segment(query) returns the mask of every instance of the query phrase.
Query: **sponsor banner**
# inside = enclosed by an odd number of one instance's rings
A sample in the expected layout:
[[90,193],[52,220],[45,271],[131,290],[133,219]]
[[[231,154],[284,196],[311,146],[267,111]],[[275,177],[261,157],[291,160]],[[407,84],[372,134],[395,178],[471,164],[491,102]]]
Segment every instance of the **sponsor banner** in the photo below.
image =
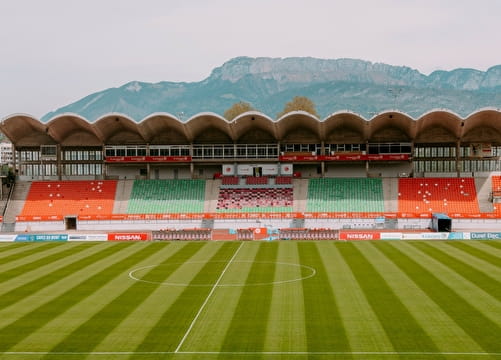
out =
[[409,154],[338,154],[336,155],[283,155],[279,156],[279,161],[335,161],[404,161],[409,160],[410,156]]
[[277,175],[278,173],[278,164],[261,164],[263,165],[258,165],[261,167],[262,175]]
[[241,164],[237,165],[237,174],[240,175],[249,176],[253,176],[253,166],[245,164]]
[[231,176],[235,175],[235,166],[232,164],[224,164],[226,165],[222,165],[222,174],[225,176]]
[[108,241],[145,241],[150,240],[150,237],[148,233],[108,233],[107,238]]
[[501,232],[471,232],[470,234],[470,238],[473,240],[496,240],[501,239]]
[[280,167],[280,173],[283,175],[293,175],[293,165],[289,163],[287,164],[281,164]]
[[73,241],[77,242],[82,241],[107,241],[108,237],[108,235],[103,233],[104,234],[70,234],[68,238],[68,241],[72,242]]
[[402,239],[407,240],[461,240],[470,238],[467,234],[460,232],[431,232],[427,233],[404,233]]
[[339,239],[342,240],[347,240],[351,241],[356,240],[379,240],[381,234],[378,232],[365,232],[359,231],[355,232],[347,231],[341,231],[339,234]]
[[15,237],[15,242],[45,242],[49,241],[64,242],[68,240],[68,235],[66,234],[20,234]]
[[62,221],[64,216],[60,215],[43,215],[45,216],[39,215],[41,216],[16,216],[16,222],[20,222],[41,221]]
[[380,234],[380,238],[386,240],[401,240],[403,234],[399,232],[381,232]]
[[190,156],[109,156],[105,157],[105,162],[116,163],[131,163],[152,162],[190,162],[193,158]]
[[15,241],[15,239],[17,235],[0,235],[0,242],[11,242]]

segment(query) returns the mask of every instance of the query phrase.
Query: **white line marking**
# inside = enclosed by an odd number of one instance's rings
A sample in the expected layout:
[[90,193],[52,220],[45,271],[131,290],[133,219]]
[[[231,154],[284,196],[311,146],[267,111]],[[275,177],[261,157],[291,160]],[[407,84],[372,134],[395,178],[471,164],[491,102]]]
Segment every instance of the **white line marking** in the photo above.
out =
[[365,352],[356,351],[352,352],[334,352],[324,351],[320,352],[298,351],[239,351],[216,352],[208,351],[155,351],[149,352],[119,351],[73,352],[59,352],[27,351],[10,351],[6,352],[0,352],[0,355],[18,355],[20,356],[35,355],[39,356],[44,355],[57,355],[61,356],[82,355],[124,356],[137,355],[191,355],[274,355],[281,356],[285,355],[289,356],[322,355],[330,356],[341,355],[358,355],[369,356],[373,355],[388,356],[435,356],[439,355],[446,356],[501,356],[501,353],[477,352],[421,352],[417,351],[413,352],[397,352],[393,351]]
[[187,337],[191,331],[198,318],[204,309],[210,298],[214,292],[225,273],[235,258],[244,243],[242,242],[225,267],[221,273],[219,277],[211,289],[211,290],[203,303],[199,309],[197,313],[186,332],[182,338],[175,351],[175,353],[178,353],[180,349]]
[[[272,264],[297,267],[307,269],[311,272],[307,276],[292,279],[282,280],[263,283],[252,283],[218,284],[219,287],[246,287],[253,286],[276,285],[300,281],[308,279],[316,275],[316,269],[310,266],[300,264],[280,262],[264,261],[248,261],[244,260],[242,261],[233,261],[233,263],[257,263]],[[211,287],[215,284],[193,284],[185,283],[163,282],[145,280],[137,276],[136,273],[146,269],[150,269],[159,266],[159,263],[154,265],[150,265],[131,270],[128,275],[130,279],[150,284],[171,286],[192,287]],[[182,264],[204,264],[208,263],[225,262],[223,261],[187,261],[189,262],[175,263],[168,263],[163,265]]]

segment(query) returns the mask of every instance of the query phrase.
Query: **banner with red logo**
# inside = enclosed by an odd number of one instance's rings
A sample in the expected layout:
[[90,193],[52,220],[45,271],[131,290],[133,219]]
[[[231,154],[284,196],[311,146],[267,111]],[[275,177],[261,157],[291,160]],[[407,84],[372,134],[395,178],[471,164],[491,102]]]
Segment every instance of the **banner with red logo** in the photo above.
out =
[[150,240],[150,237],[148,233],[108,233],[107,240],[110,241],[145,241]]
[[340,231],[339,235],[339,239],[342,240],[354,241],[361,240],[378,240],[381,238],[379,232],[374,232],[354,231]]

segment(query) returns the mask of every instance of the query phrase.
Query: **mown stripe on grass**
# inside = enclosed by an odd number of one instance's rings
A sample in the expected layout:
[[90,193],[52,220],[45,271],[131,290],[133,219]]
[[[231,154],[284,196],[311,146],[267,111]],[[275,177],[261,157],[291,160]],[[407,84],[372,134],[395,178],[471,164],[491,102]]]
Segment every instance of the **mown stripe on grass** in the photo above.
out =
[[[152,284],[141,282],[133,282],[127,289],[116,296],[92,316],[66,336],[63,340],[53,347],[51,351],[55,352],[78,351],[92,351],[111,331],[152,293],[161,284]],[[178,266],[195,254],[205,244],[196,242],[187,244],[164,261],[175,262]],[[108,279],[113,280],[116,276],[120,276],[140,261],[136,261],[131,263],[121,264],[120,270],[115,271]],[[158,246],[164,245],[160,243],[153,243],[146,248],[148,257],[158,250]],[[175,270],[175,266],[165,270],[165,277]],[[144,260],[144,256],[140,260]]]
[[2,264],[6,264],[10,262],[25,258],[25,257],[36,254],[39,254],[57,247],[61,245],[60,243],[56,243],[48,242],[49,243],[35,244],[23,244],[22,251],[16,252],[12,254],[3,254],[7,256],[5,256],[0,259]]
[[[347,352],[351,351],[349,342],[343,325],[334,291],[329,282],[325,267],[319,253],[319,249],[316,243],[312,242],[298,242],[299,257],[301,264],[310,266],[316,269],[316,275],[303,281],[304,317],[305,315],[307,346],[309,351],[313,352],[324,351],[334,351]],[[303,275],[306,276],[308,271],[304,268]]]
[[284,241],[279,243],[279,247],[277,257],[277,266],[275,270],[275,278],[276,284],[273,288],[271,299],[266,338],[264,347],[265,351],[307,351],[306,334],[306,329],[304,313],[303,289],[302,280],[286,283],[279,283],[285,279],[301,279],[302,275],[302,267],[282,264],[300,264],[298,249],[295,242]]
[[[182,292],[170,306],[166,308],[154,326],[152,326],[135,351],[139,352],[146,351],[174,351],[188,329],[195,316],[206,299],[211,290],[211,286],[186,286]],[[217,252],[212,256],[191,281],[190,284],[214,284],[219,277],[229,261],[240,246],[239,242],[229,242],[223,244]]]
[[[475,341],[487,352],[501,352],[501,344],[499,337],[501,333],[501,329],[491,320],[485,316],[479,311],[466,302],[464,298],[454,291],[453,284],[447,284],[439,280],[429,269],[438,272],[440,268],[426,267],[417,262],[414,257],[402,251],[402,247],[398,247],[387,244],[380,244],[379,249],[403,271],[438,305],[453,319],[458,326]],[[421,248],[420,242],[416,242],[408,245],[417,249]]]
[[[102,259],[111,254],[113,250],[105,244],[101,245],[102,246],[92,248],[92,250],[97,250],[101,247],[100,251],[85,252],[82,257],[76,257],[76,261],[67,264],[60,268],[52,269],[46,273],[41,273],[41,275],[24,283],[19,284],[19,286],[11,289],[5,293],[0,295],[0,309],[4,309],[31,297],[35,297],[39,291],[44,290],[47,286],[52,285],[56,282],[95,262]],[[15,282],[15,277],[11,280]]]
[[[376,269],[366,258],[354,243],[339,244],[338,248],[364,292],[365,296],[386,332],[396,352],[419,351],[426,351],[437,352],[438,350],[435,344],[409,311],[398,296],[386,281],[380,273],[386,271],[385,267]],[[358,246],[371,246],[365,243]]]
[[[136,282],[127,276],[131,268],[118,274],[104,285],[94,291],[88,289],[90,294],[81,301],[76,303],[51,321],[11,349],[15,350],[34,349],[41,351],[49,351],[85,322],[101,310],[111,301]],[[150,247],[151,243],[136,243],[133,247],[109,257],[88,269],[89,273],[81,271],[76,281],[81,282],[115,263],[126,261],[133,257],[144,247]],[[157,243],[153,246],[158,249],[131,267],[136,268],[149,264],[159,263],[177,252],[185,244],[179,243],[169,244]],[[133,316],[135,323],[139,328],[148,321],[148,316],[138,317]],[[130,350],[134,347],[120,347],[114,343],[108,345],[104,350]],[[130,334],[136,334],[137,330],[131,328],[130,333],[125,335],[121,341],[127,342],[127,339],[135,339]],[[150,314],[154,314],[156,308],[152,308]],[[103,279],[108,279],[107,275],[103,273]]]
[[447,246],[453,247],[469,254],[490,264],[499,268],[501,268],[501,257],[492,254],[480,249],[477,245],[479,243],[465,242],[446,242]]
[[454,272],[471,282],[481,289],[488,293],[499,301],[501,301],[501,284],[498,279],[495,279],[487,275],[470,265],[444,252],[443,250],[439,249],[440,243],[431,245],[430,243],[425,242],[417,243],[413,245],[426,254],[450,268]]
[[491,240],[487,241],[486,239],[486,241],[482,241],[482,243],[487,245],[488,246],[493,247],[493,248],[501,250],[501,241],[497,241]]
[[[451,349],[460,352],[483,352],[482,348],[459,327],[441,307],[437,304],[405,273],[380,250],[379,246],[385,242],[357,243],[359,249],[370,263],[374,266],[399,298],[403,304],[409,311],[419,325],[441,351],[447,351]],[[390,242],[392,246],[399,247],[409,246],[404,242]],[[426,351],[426,349],[417,349],[420,351]]]
[[[8,270],[0,274],[0,281],[3,285],[0,294],[3,292],[7,293],[16,289],[20,289],[24,286],[31,290],[30,284],[38,283],[38,288],[42,288],[49,279],[46,277],[52,273],[57,272],[57,266],[62,267],[68,256],[77,259],[88,256],[86,253],[89,248],[91,252],[97,248],[82,244],[77,245],[63,245],[59,247],[57,252],[38,258],[34,258],[29,261]],[[35,292],[37,285],[29,292]]]
[[[73,287],[67,289],[60,295],[40,305],[24,315],[20,317],[6,326],[0,329],[0,349],[5,351],[61,314],[69,308],[92,294],[92,292],[106,284],[111,275],[121,273],[129,266],[147,256],[157,250],[153,247],[143,248],[137,253],[118,263],[114,263],[82,282],[73,283]],[[70,276],[79,270],[84,269],[93,264],[99,261],[111,258],[119,251],[126,249],[132,245],[132,243],[121,243],[108,246],[100,252],[84,258],[62,269],[51,280],[60,280]]]
[[[106,351],[110,349],[125,351],[133,351],[143,340],[146,335],[150,330],[159,320],[166,308],[172,305],[183,291],[185,286],[179,286],[148,284],[156,287],[154,291],[138,304],[136,308],[128,315],[95,347],[93,351]],[[174,278],[181,279],[184,283],[188,284],[196,275],[204,265],[211,257],[219,251],[223,243],[207,242],[197,252],[187,260],[182,262],[169,260],[170,256],[158,254],[148,260],[150,264],[160,264],[148,273],[144,277],[149,278],[153,271],[157,273],[155,277],[162,282],[171,282]],[[117,280],[115,287],[119,290],[117,295],[123,292],[120,285]],[[131,299],[124,299],[124,301],[136,301],[135,297]],[[171,248],[178,245],[181,242],[175,242]],[[163,273],[163,277],[159,279],[160,273]],[[180,273],[186,274],[186,277],[180,275]],[[173,265],[177,269],[172,269]],[[164,267],[172,268],[169,270]],[[184,241],[184,245],[188,244]]]
[[187,349],[190,351],[211,351],[218,352],[221,347],[229,328],[246,282],[248,275],[251,270],[255,257],[260,247],[260,243],[256,242],[245,242],[228,267],[218,286],[213,292],[211,296],[182,345],[182,349]]
[[358,282],[339,250],[339,245],[343,247],[343,244],[332,242],[327,242],[323,243],[319,243],[321,257],[327,271],[330,284],[335,290],[336,299],[339,310],[352,351],[394,351],[392,344],[377,316],[373,310]]
[[36,243],[14,242],[0,242],[0,262],[5,257],[20,252],[28,250],[30,246],[34,247],[41,246],[48,244],[49,243]]
[[270,284],[259,286],[248,286],[244,287],[240,295],[239,301],[235,310],[225,337],[221,347],[221,351],[263,351],[265,339],[273,287],[272,283],[275,275],[276,261],[278,250],[278,243],[274,242],[269,243],[260,243],[255,257],[245,283],[254,284]]
[[492,255],[500,259],[501,262],[501,248],[499,249],[493,247],[488,245],[488,244],[493,242],[492,241],[472,241],[475,247]]

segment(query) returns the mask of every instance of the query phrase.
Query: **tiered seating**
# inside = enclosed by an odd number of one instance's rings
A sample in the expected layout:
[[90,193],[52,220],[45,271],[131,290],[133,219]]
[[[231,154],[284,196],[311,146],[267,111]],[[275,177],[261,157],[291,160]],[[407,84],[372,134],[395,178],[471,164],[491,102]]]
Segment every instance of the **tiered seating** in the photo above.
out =
[[491,177],[492,183],[492,191],[493,197],[498,198],[500,198],[501,196],[501,176],[499,175],[494,175]]
[[292,183],[292,177],[290,176],[277,176],[275,179],[275,184],[280,185],[291,185]]
[[105,215],[112,214],[116,190],[117,180],[104,180],[102,181],[36,181],[32,183],[20,216],[45,216],[88,215]]
[[381,178],[319,178],[309,180],[306,210],[310,212],[384,212],[384,198]]
[[205,180],[195,179],[196,180],[186,179],[182,179],[176,180],[171,179],[167,180],[135,180],[133,186],[130,199],[128,203],[127,213],[132,214],[172,213],[198,213],[203,212],[204,208],[205,192]]
[[291,212],[293,203],[293,188],[224,188],[220,189],[217,207],[217,212]]
[[501,196],[501,176],[499,175],[494,175],[491,177],[492,185],[492,190],[491,188],[492,195],[493,207],[494,213],[495,213],[499,216],[501,216],[501,202],[500,204]]
[[263,177],[259,177],[249,176],[250,177],[246,177],[246,184],[249,185],[267,185],[268,183],[268,177],[262,176]]
[[399,212],[417,212],[426,213],[430,212],[450,213],[454,212],[463,213],[480,213],[479,208],[474,180],[471,178],[401,178],[399,181],[399,195],[398,208]]
[[239,177],[237,176],[226,176],[222,178],[222,185],[238,185],[239,183]]

